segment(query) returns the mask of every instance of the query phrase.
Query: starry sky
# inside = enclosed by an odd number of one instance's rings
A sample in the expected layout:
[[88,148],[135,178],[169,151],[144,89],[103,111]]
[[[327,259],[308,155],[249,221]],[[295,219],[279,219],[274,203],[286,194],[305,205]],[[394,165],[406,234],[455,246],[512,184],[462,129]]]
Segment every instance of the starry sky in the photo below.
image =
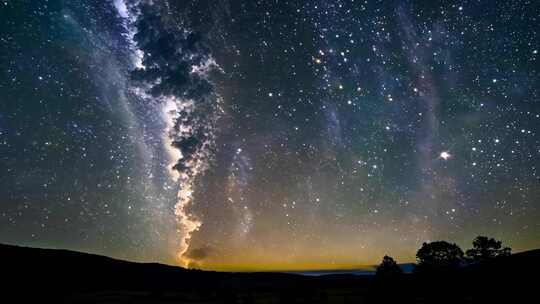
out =
[[32,246],[73,249],[137,261],[156,261],[180,266],[222,270],[283,270],[357,268],[375,264],[387,253],[401,262],[411,262],[422,242],[444,239],[469,249],[472,238],[481,234],[496,237],[517,251],[540,247],[540,19],[540,1],[511,1],[253,0],[108,0],[2,0],[0,8],[0,242]]

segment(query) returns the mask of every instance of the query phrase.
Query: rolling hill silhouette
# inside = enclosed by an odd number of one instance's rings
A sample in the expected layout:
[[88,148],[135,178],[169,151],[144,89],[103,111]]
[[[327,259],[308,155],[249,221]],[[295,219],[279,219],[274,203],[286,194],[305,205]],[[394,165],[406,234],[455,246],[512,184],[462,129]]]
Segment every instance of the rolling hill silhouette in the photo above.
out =
[[517,300],[536,295],[535,285],[540,271],[540,250],[534,250],[471,265],[449,275],[419,276],[408,274],[389,282],[378,281],[374,276],[362,276],[347,274],[338,274],[322,276],[309,276],[281,273],[232,273],[192,270],[154,263],[135,263],[102,256],[65,250],[31,248],[0,244],[0,272],[3,278],[1,299],[49,301],[53,299],[65,303],[276,303],[378,303],[391,300],[401,303],[418,303],[435,300],[441,303],[503,303],[513,303]]

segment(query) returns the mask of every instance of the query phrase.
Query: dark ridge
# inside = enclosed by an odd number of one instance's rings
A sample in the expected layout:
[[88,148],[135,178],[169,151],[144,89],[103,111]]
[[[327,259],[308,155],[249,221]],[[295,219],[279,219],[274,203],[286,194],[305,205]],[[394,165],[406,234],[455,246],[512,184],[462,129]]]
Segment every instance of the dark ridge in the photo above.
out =
[[286,273],[233,273],[192,270],[155,263],[142,263],[130,262],[97,255],[65,250],[32,248],[0,244],[0,269],[3,279],[0,303],[32,301],[70,303],[387,303],[518,303],[531,297],[536,298],[536,277],[540,271],[540,250],[533,250],[470,265],[452,273],[421,275],[407,274],[388,280],[382,280],[374,276],[362,276],[347,274],[338,274],[319,276],[308,276]]

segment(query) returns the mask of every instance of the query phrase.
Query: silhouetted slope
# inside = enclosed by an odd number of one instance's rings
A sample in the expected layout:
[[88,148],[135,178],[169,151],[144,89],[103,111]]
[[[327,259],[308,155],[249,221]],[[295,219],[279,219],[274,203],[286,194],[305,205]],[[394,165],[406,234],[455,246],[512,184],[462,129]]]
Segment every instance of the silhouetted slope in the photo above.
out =
[[535,303],[540,302],[536,289],[538,284],[536,278],[540,273],[540,250],[533,250],[504,257],[500,257],[466,266],[454,271],[426,274],[413,277],[411,289],[411,297],[420,302],[424,301],[438,303]]
[[91,254],[62,250],[30,248],[5,245],[0,245],[0,263],[3,274],[11,279],[6,283],[13,288],[21,288],[31,287],[47,293],[60,293],[107,289],[158,289],[206,288],[207,284],[216,284],[220,274],[216,273],[191,270],[159,264],[134,263]]
[[243,279],[247,275],[262,279],[279,277],[282,282],[292,279],[297,280],[300,276],[292,274],[278,273],[230,273],[195,270],[155,263],[138,263],[115,259],[103,256],[66,250],[33,248],[0,244],[0,263],[3,273],[12,275],[16,279],[21,279],[27,284],[49,284],[52,280],[63,285],[78,289],[107,288],[141,287],[150,288],[172,288],[179,289],[198,288],[202,286],[206,288],[213,284],[224,284],[222,280]]
[[40,299],[92,293],[98,291],[105,291],[109,293],[115,291],[146,291],[156,295],[172,291],[176,293],[187,292],[198,296],[204,295],[210,298],[226,298],[233,294],[243,294],[252,292],[266,292],[279,296],[283,294],[313,294],[312,287],[329,286],[357,286],[357,280],[352,280],[347,276],[322,280],[294,274],[278,273],[231,273],[189,270],[183,268],[153,263],[137,263],[119,260],[97,255],[64,250],[32,248],[0,244],[0,265],[2,276],[10,279],[4,284],[5,290],[19,296],[34,296]]
[[189,270],[178,267],[152,263],[134,263],[91,254],[62,250],[30,248],[0,244],[0,273],[2,277],[0,301],[8,299],[24,302],[29,299],[43,301],[54,299],[58,302],[97,303],[165,303],[169,302],[184,303],[384,303],[389,301],[403,303],[516,303],[536,301],[537,277],[540,271],[540,250],[534,250],[471,265],[450,273],[419,275],[406,274],[391,280],[378,280],[374,276],[336,275],[315,277],[281,273],[226,273]]
[[491,272],[496,272],[510,274],[514,274],[526,272],[536,272],[540,270],[540,249],[527,251],[513,254],[509,256],[501,257],[472,265],[468,267],[471,271],[478,271],[482,272],[486,271]]
[[538,295],[538,277],[540,274],[540,250],[532,250],[511,255],[506,257],[502,257],[472,265],[464,269],[461,275],[467,287],[467,291],[473,298],[481,300],[485,303],[540,303],[540,298]]

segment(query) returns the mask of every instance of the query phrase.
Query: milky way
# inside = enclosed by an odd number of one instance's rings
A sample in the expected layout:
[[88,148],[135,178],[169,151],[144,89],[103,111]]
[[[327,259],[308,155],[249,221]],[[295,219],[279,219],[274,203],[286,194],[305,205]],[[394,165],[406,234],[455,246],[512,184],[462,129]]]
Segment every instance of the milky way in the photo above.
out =
[[292,269],[353,268],[375,263],[387,253],[404,262],[413,261],[417,247],[426,240],[447,239],[466,248],[477,234],[496,236],[518,251],[540,247],[540,178],[537,171],[540,155],[539,3],[524,1],[234,1],[111,0],[107,1],[20,1],[1,2],[0,73],[0,198],[0,242],[81,250],[141,261],[155,261],[208,269]]

